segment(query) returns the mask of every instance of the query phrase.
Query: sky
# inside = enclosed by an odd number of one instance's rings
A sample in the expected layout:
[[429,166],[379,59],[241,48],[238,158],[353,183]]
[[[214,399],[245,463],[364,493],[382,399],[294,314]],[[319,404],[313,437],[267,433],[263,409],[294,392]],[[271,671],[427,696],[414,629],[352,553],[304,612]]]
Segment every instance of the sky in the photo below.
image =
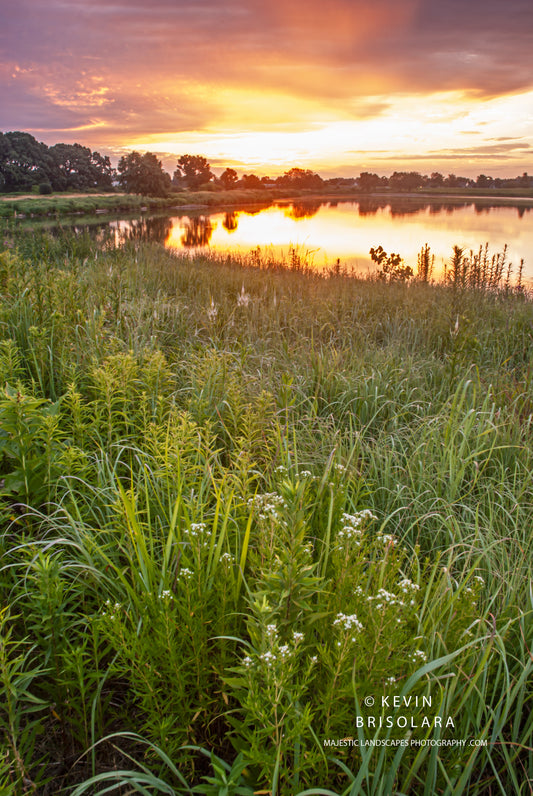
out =
[[312,169],[324,176],[356,176],[363,170],[385,175],[402,170],[466,175],[514,176],[533,171],[533,0],[141,0],[0,0],[0,131],[25,130],[47,144],[77,142],[117,159],[131,150],[156,152],[171,173],[180,154],[203,154],[217,171],[229,166],[240,172],[277,176],[293,166]]

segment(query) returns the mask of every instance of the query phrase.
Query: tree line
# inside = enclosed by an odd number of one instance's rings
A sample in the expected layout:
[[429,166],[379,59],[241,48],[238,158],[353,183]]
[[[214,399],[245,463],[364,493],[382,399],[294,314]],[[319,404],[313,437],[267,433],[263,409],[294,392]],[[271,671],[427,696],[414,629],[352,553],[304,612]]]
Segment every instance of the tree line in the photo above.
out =
[[162,163],[154,153],[141,153],[134,151],[120,158],[116,170],[108,157],[79,144],[58,143],[50,147],[38,141],[29,133],[17,131],[0,133],[0,191],[5,192],[38,190],[41,194],[70,190],[113,190],[116,186],[127,192],[151,196],[166,196],[176,190],[257,189],[274,187],[315,190],[353,188],[365,193],[388,191],[408,192],[426,188],[479,188],[486,189],[509,188],[533,188],[533,178],[526,173],[514,178],[496,178],[483,174],[474,179],[450,174],[445,176],[436,171],[426,176],[414,171],[396,171],[388,177],[362,171],[358,177],[324,179],[312,170],[293,167],[277,178],[260,177],[252,173],[239,176],[234,168],[226,168],[217,178],[205,156],[184,154],[178,160],[172,176],[163,169]]

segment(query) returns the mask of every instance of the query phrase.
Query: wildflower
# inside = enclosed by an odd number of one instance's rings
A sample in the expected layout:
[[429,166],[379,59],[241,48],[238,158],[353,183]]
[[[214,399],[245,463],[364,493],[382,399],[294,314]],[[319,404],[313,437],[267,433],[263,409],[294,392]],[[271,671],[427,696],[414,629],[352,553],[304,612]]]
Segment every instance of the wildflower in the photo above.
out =
[[208,319],[212,322],[216,319],[218,312],[218,310],[214,302],[212,297],[211,296],[210,307],[207,311],[207,313]]
[[246,656],[243,660],[242,662],[244,666],[249,667],[252,665],[252,659],[248,656]]
[[342,627],[346,630],[354,630],[358,632],[363,631],[363,626],[355,614],[347,615],[343,613],[339,613],[333,623],[334,626]]
[[180,574],[186,581],[190,580],[193,575],[193,574],[192,570],[186,567],[184,567],[180,570]]
[[242,284],[241,292],[238,296],[237,301],[237,306],[242,307],[247,307],[250,301],[250,295],[246,293],[244,288],[244,284]]
[[161,592],[161,598],[163,599],[167,599],[172,600],[175,598],[170,590],[163,590],[162,594]]
[[421,661],[426,663],[427,659],[427,655],[421,650],[415,650],[412,654],[410,659],[413,663],[417,663]]
[[284,660],[290,656],[291,652],[289,646],[285,644],[279,647],[279,653],[283,661]]
[[268,665],[270,665],[276,661],[275,657],[273,653],[269,651],[263,653],[258,657]]
[[420,589],[419,585],[407,578],[402,579],[398,584],[403,593],[407,593],[410,591],[416,591]]
[[304,639],[304,634],[300,632],[294,631],[293,632],[293,640],[295,644],[296,645]]
[[[402,606],[405,604],[400,600],[399,600],[395,594],[389,592],[385,589],[381,588],[374,597],[369,598],[369,600],[376,600],[378,599],[383,601],[389,605],[398,605]],[[381,602],[375,606],[379,609],[383,607]]]
[[234,564],[235,560],[233,555],[227,552],[226,552],[221,556],[220,560],[224,563],[230,564]]
[[256,495],[255,497],[248,500],[248,506],[252,507],[258,510],[258,517],[263,520],[270,519],[280,519],[279,512],[286,507],[286,503],[282,497],[276,493],[266,493],[262,495]]
[[307,470],[304,470],[300,472],[299,476],[302,478],[308,478],[312,477],[312,473],[311,472]]

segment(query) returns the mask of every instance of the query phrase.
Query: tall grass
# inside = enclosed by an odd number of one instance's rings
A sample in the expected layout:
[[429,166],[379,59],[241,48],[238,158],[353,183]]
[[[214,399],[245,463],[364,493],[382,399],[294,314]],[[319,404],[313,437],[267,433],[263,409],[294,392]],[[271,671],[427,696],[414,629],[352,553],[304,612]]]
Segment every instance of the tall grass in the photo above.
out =
[[257,249],[248,258],[176,256],[150,244],[96,247],[86,238],[35,238],[0,256],[0,395],[2,615],[0,731],[3,737],[0,778],[5,793],[219,793],[448,794],[525,793],[533,775],[531,701],[533,625],[530,578],[532,554],[531,349],[533,307],[525,291],[460,277],[436,285],[421,277],[410,284],[357,279],[337,272],[318,276],[298,257],[288,269]]

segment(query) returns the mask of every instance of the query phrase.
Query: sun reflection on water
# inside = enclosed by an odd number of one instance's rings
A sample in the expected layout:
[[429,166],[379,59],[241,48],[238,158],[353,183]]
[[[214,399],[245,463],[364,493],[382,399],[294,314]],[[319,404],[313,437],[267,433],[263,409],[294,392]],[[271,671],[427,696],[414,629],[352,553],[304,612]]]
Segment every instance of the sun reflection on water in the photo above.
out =
[[221,252],[234,251],[244,254],[259,246],[277,256],[286,256],[294,247],[318,269],[330,267],[338,260],[349,269],[366,272],[375,268],[369,256],[369,248],[381,245],[388,252],[399,253],[407,264],[415,268],[419,251],[427,243],[435,257],[435,276],[439,276],[455,245],[474,250],[488,242],[492,252],[502,251],[506,244],[516,273],[521,257],[525,259],[524,276],[533,278],[533,230],[529,206],[524,209],[516,206],[493,206],[465,201],[451,205],[443,203],[433,204],[418,200],[400,205],[370,198],[359,202],[308,203],[304,202],[281,203],[271,206],[211,213],[205,212],[190,216],[183,215],[171,219],[171,228],[164,245],[177,249],[209,249]]

